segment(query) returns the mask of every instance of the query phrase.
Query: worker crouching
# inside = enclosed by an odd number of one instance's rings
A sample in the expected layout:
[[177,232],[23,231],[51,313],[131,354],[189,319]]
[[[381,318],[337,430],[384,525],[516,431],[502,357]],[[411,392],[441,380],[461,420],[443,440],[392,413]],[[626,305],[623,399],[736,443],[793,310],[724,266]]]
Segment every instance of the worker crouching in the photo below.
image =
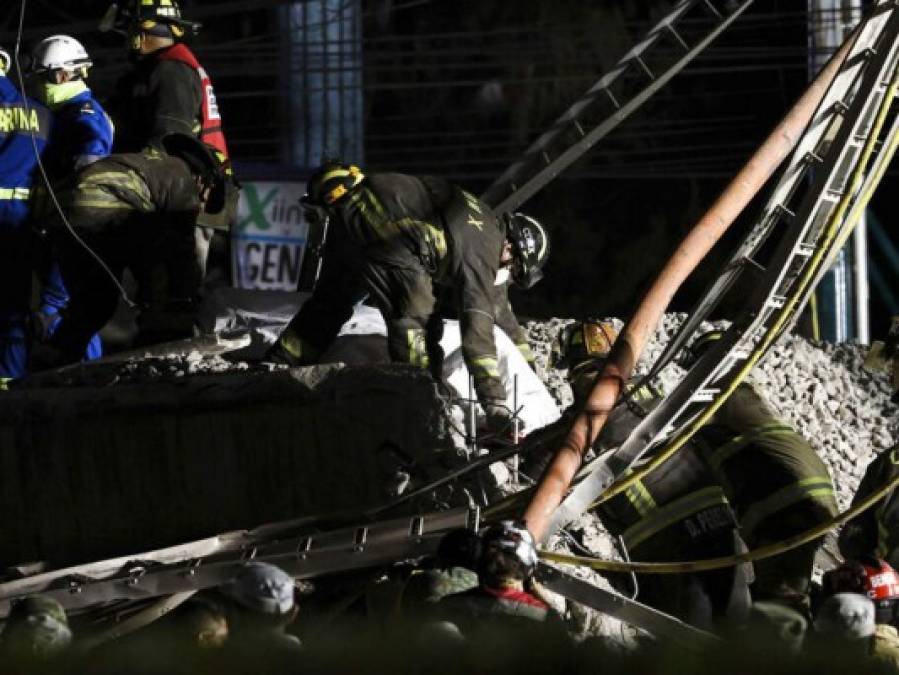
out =
[[[88,341],[113,315],[119,299],[119,291],[113,280],[120,280],[125,268],[131,269],[139,283],[146,283],[146,274],[166,253],[167,242],[182,235],[181,231],[202,224],[214,224],[227,215],[230,187],[222,165],[213,149],[188,136],[173,133],[162,141],[166,152],[148,151],[142,153],[116,154],[95,162],[78,173],[71,187],[60,194],[67,221],[50,220],[50,234],[72,298],[61,325],[41,350],[33,353],[34,369],[57,366],[79,360]],[[192,335],[189,326],[180,337]]]
[[323,270],[313,294],[289,324],[267,356],[271,360],[296,366],[315,363],[352,314],[354,304],[366,297],[379,309],[387,326],[389,355],[394,362],[411,364],[428,370],[438,383],[443,383],[442,320],[438,302],[453,304],[460,318],[464,359],[491,431],[502,432],[510,427],[511,412],[506,406],[507,390],[500,376],[494,334],[499,294],[507,276],[525,289],[538,281],[550,248],[545,228],[532,219],[517,213],[499,220],[479,199],[442,179],[391,173],[366,176],[356,167],[329,162],[310,178],[304,204],[309,218],[327,225]]

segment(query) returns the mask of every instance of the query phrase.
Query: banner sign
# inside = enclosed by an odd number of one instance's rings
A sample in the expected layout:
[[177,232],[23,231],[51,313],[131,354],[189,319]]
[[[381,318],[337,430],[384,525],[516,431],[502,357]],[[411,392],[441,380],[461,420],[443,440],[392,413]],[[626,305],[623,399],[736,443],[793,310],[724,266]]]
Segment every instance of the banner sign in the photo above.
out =
[[296,290],[301,271],[308,234],[308,227],[298,201],[305,192],[305,183],[297,182],[243,182],[238,209],[237,226],[232,230],[233,266],[234,285],[239,288],[269,290]]

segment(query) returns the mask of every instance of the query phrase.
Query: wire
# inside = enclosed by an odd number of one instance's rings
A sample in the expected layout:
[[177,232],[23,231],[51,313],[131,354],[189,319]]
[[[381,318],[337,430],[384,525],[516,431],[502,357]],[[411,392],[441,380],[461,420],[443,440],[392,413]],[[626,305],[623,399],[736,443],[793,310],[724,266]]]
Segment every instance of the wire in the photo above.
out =
[[[33,151],[42,179],[53,204],[67,230],[79,245],[95,260],[118,290],[120,296],[127,305],[132,308],[138,306],[128,296],[124,287],[105,262],[78,234],[68,220],[58,200],[42,161],[40,152],[37,146],[36,132],[32,127],[30,134]],[[28,98],[25,94],[25,84],[19,56],[24,29],[24,20],[26,12],[27,0],[21,0],[17,34],[14,49],[14,58],[19,86],[23,96],[23,105],[29,117],[31,112]]]
[[814,527],[792,537],[737,555],[692,561],[676,562],[625,562],[568,555],[544,551],[537,553],[541,558],[549,561],[586,567],[596,570],[611,572],[631,572],[643,574],[672,574],[708,571],[730,567],[773,557],[789,551],[819,539],[833,529],[859,516],[880,501],[891,491],[899,487],[899,477],[896,477],[853,507]]

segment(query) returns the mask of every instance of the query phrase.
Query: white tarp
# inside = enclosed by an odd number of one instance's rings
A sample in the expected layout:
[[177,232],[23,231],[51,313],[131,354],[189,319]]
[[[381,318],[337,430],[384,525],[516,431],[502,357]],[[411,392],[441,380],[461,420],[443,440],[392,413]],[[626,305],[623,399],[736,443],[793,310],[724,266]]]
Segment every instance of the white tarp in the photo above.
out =
[[[273,342],[306,299],[309,294],[259,292],[219,287],[207,299],[200,313],[206,317],[202,325],[209,331],[220,332],[237,328],[252,328],[268,343]],[[514,402],[514,384],[517,375],[518,405],[521,409],[520,417],[527,429],[538,429],[557,420],[560,414],[553,398],[542,382],[531,369],[511,340],[500,328],[494,328],[499,369],[507,390],[507,405],[512,409]],[[468,374],[461,351],[461,339],[458,321],[447,320],[441,345],[445,353],[444,374],[451,385],[463,396],[469,396]],[[341,336],[362,335],[386,335],[386,326],[378,309],[359,304],[340,332]]]
[[308,227],[298,201],[305,192],[305,183],[297,182],[243,182],[238,208],[237,224],[232,233],[233,252],[232,256],[234,285],[239,288],[248,289],[293,291],[297,289],[307,239]]
[[[556,421],[560,416],[556,403],[542,382],[529,366],[510,338],[496,326],[494,332],[500,373],[507,389],[507,404],[511,410],[514,404],[514,384],[517,378],[517,404],[521,408],[520,417],[526,429],[537,429]],[[458,321],[446,320],[441,345],[445,353],[444,375],[452,386],[463,396],[467,396],[469,389],[469,376],[461,351],[461,333]],[[375,334],[386,335],[386,327],[380,312],[376,309],[361,305],[356,307],[353,316],[341,329],[340,335],[368,335]]]

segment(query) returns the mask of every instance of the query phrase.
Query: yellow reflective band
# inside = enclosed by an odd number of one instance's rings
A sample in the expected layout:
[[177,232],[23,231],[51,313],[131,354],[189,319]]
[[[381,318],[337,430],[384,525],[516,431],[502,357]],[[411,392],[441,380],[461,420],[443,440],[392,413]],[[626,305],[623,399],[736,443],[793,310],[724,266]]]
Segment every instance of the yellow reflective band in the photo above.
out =
[[141,0],[141,4],[144,6],[153,6],[154,2],[154,0]]
[[822,502],[833,502],[834,490],[829,476],[815,476],[804,479],[780,489],[749,507],[740,519],[741,528],[748,534],[752,533],[763,521],[780,511],[797,503],[807,500],[812,500]]
[[534,360],[534,355],[528,343],[516,343],[516,347],[523,356],[525,360],[529,362]]
[[429,364],[429,360],[426,347],[424,331],[420,329],[407,329],[407,341],[409,352],[409,363],[420,368],[427,368]]
[[641,480],[625,490],[625,495],[640,516],[645,517],[651,512],[657,508],[657,504]]
[[29,200],[31,192],[29,188],[0,188],[0,200]]
[[695,514],[712,507],[729,504],[720,486],[710,486],[685,495],[655,510],[648,516],[628,528],[622,535],[625,545],[629,549],[634,548],[659,532]]
[[23,107],[9,107],[5,108],[0,108],[0,132],[31,131],[36,132],[40,132],[40,124],[36,109],[27,110]]
[[726,461],[752,443],[764,437],[769,436],[784,434],[790,435],[795,433],[792,427],[779,423],[775,423],[761,426],[752,432],[748,434],[737,436],[722,446],[713,451],[708,461],[711,467],[716,470],[720,468]]
[[285,330],[279,338],[279,344],[286,352],[296,359],[301,359],[303,355],[304,351],[303,347],[304,341],[292,332],[287,330]]
[[491,356],[474,357],[469,364],[472,371],[472,376],[476,379],[482,379],[488,377],[499,377],[498,362],[496,358]]

